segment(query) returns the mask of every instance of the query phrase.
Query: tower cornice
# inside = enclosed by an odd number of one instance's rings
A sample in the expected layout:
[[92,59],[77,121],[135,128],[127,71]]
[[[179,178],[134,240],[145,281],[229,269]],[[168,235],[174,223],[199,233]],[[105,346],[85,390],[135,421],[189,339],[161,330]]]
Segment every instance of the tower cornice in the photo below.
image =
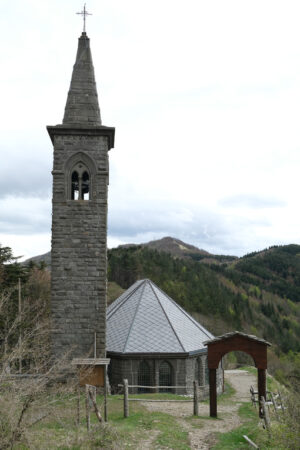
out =
[[102,126],[97,126],[75,125],[77,126],[68,125],[62,124],[64,125],[47,126],[47,130],[51,139],[52,143],[54,143],[54,137],[57,136],[104,136],[108,138],[108,148],[109,150],[114,147],[115,128],[101,125]]

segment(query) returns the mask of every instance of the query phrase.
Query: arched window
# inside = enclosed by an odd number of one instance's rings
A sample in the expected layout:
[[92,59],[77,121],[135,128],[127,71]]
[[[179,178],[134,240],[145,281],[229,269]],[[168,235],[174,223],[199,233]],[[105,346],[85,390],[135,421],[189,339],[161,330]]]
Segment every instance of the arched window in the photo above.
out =
[[[149,364],[145,361],[141,361],[139,365],[138,372],[138,385],[143,386],[150,386],[151,384],[151,375],[150,368]],[[138,388],[138,392],[140,393],[145,392],[149,392],[149,390],[145,388]]]
[[87,171],[85,171],[82,176],[82,199],[87,200],[89,200],[89,181],[89,175]]
[[[160,365],[159,370],[159,386],[172,386],[172,369],[171,365],[167,361],[163,361]],[[164,388],[160,388],[160,392],[171,392],[171,389]]]
[[71,200],[90,200],[90,177],[89,172],[86,166],[82,162],[78,162],[73,168],[71,172]]
[[71,199],[74,200],[78,200],[79,196],[79,178],[78,173],[75,169],[72,173],[71,178]]

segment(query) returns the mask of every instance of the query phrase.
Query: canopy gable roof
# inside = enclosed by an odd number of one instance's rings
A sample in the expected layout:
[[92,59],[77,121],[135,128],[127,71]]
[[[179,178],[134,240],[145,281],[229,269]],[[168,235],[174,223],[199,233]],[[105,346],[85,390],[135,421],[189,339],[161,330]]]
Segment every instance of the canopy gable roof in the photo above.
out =
[[246,340],[255,341],[258,343],[260,343],[264,344],[268,346],[271,346],[272,344],[263,339],[256,337],[258,336],[253,335],[249,335],[245,333],[238,331],[233,331],[214,338],[205,342],[204,341],[204,345],[208,345],[223,341],[237,337],[245,338]]
[[208,365],[209,369],[217,368],[222,357],[227,353],[234,351],[242,351],[249,354],[252,357],[256,367],[260,369],[267,369],[267,347],[272,345],[270,343],[253,335],[248,335],[238,331],[234,331],[204,342],[204,345],[208,345]]

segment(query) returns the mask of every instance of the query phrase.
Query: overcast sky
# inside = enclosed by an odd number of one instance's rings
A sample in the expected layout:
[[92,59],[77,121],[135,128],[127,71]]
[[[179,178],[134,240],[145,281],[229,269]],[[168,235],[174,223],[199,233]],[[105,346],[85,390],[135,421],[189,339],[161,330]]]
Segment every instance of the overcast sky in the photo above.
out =
[[[87,21],[87,33],[90,38],[103,124],[116,127],[115,148],[110,151],[110,170],[108,243],[110,247],[129,242],[139,243],[169,235],[176,237],[213,253],[241,255],[276,244],[299,243],[300,218],[299,201],[300,137],[300,2],[287,0],[184,0],[153,0],[148,2],[139,0],[89,0],[86,9],[93,14]],[[0,27],[2,36],[0,46],[1,63],[0,206],[0,243],[12,247],[15,254],[27,257],[50,251],[52,145],[45,126],[61,123],[83,19],[75,13],[82,10],[83,2],[76,0],[15,0],[1,3]]]

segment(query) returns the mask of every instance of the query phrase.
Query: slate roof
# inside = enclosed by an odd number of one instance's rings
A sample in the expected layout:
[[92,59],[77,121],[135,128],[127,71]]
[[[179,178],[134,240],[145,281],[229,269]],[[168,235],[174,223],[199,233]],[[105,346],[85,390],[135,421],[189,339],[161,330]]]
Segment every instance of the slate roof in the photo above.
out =
[[172,299],[150,280],[146,279],[136,282],[107,308],[107,351],[121,353],[189,353],[206,349],[203,342],[215,338],[212,334],[203,327]]
[[234,332],[229,332],[225,334],[214,338],[214,339],[203,342],[204,345],[210,345],[210,344],[231,338],[235,336],[241,336],[246,338],[252,340],[259,342],[266,345],[271,346],[272,344],[265,340],[257,337],[258,336],[253,335],[249,335],[239,331],[232,331]]
[[78,41],[78,47],[75,64],[74,64],[70,87],[68,94],[63,121],[63,125],[71,125],[76,126],[80,125],[91,126],[101,126],[101,121],[100,112],[92,58],[90,47],[90,42],[85,32],[84,31]]

